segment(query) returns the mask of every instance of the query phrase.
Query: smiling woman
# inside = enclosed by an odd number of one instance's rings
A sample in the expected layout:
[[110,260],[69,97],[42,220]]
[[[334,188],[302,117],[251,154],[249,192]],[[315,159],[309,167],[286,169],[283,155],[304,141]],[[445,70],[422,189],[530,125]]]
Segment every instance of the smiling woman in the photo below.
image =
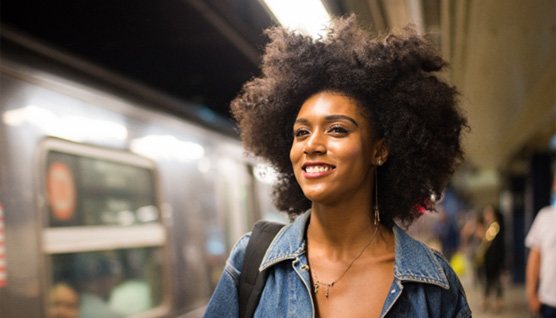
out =
[[[246,149],[270,162],[279,173],[275,191],[275,204],[296,219],[281,229],[266,250],[259,269],[268,275],[253,317],[471,317],[461,284],[443,257],[407,235],[396,223],[408,225],[425,209],[433,210],[435,202],[431,198],[438,197],[462,155],[460,139],[467,122],[456,107],[456,89],[439,80],[433,73],[442,69],[446,64],[423,38],[408,28],[402,33],[373,38],[357,26],[355,17],[334,21],[326,36],[317,40],[280,28],[267,31],[271,41],[266,48],[262,66],[262,76],[246,83],[241,94],[232,102],[232,112],[238,122]],[[206,317],[239,316],[238,289],[244,289],[239,283],[244,261],[252,252],[247,248],[251,235],[247,233],[235,246],[206,312]]]

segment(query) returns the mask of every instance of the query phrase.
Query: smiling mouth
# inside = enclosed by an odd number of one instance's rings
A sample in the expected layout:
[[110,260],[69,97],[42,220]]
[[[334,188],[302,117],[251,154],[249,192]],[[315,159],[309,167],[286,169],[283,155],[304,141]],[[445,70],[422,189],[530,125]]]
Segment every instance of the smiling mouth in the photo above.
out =
[[310,173],[314,173],[325,172],[334,169],[332,166],[308,166],[304,168],[304,171]]
[[306,165],[302,167],[303,173],[306,178],[316,178],[324,176],[330,174],[335,168],[335,166],[327,165],[322,164],[324,165]]

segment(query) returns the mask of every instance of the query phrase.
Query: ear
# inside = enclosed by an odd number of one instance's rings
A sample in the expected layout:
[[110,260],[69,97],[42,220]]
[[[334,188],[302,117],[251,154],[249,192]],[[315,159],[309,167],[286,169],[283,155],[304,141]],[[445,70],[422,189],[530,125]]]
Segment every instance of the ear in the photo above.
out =
[[373,148],[372,163],[373,165],[380,166],[386,162],[388,158],[388,150],[385,144],[384,139],[379,139],[375,144]]

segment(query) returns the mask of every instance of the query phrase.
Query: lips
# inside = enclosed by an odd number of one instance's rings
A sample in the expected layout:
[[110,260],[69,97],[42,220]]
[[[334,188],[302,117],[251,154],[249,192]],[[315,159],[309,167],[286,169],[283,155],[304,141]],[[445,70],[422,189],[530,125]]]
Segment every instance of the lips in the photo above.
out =
[[312,163],[307,163],[303,164],[302,168],[303,172],[303,176],[310,179],[313,178],[317,178],[322,177],[328,175],[333,172],[333,171],[336,167],[332,165],[326,163],[318,162],[314,162]]

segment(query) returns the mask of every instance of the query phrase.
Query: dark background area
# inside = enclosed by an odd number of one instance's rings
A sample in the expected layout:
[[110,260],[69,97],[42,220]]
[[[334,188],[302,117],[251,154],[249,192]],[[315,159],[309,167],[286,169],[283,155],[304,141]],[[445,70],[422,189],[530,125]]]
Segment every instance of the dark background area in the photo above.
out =
[[154,1],[95,1],[79,0],[75,1],[3,1],[1,5],[1,20],[2,26],[38,42],[96,65],[122,76],[176,98],[206,106],[224,116],[228,116],[228,103],[239,91],[244,82],[258,74],[258,64],[266,39],[262,31],[273,24],[271,17],[257,0],[211,1],[182,1],[176,0]]

